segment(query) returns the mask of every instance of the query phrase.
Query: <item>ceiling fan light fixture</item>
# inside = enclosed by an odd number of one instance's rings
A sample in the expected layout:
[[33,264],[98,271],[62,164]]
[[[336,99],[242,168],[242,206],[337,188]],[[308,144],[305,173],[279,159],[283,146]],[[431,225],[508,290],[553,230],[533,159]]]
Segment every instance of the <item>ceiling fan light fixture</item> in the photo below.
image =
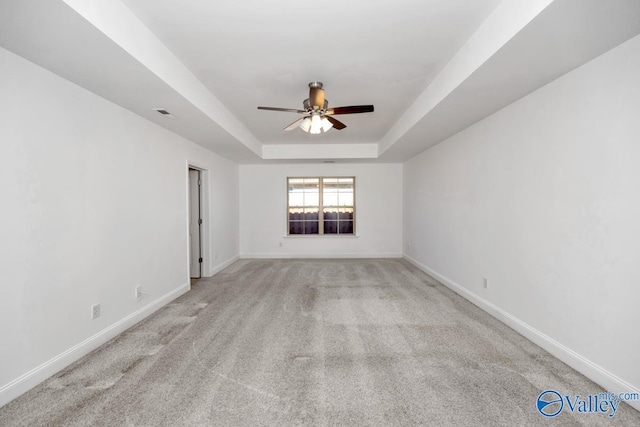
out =
[[301,122],[299,126],[303,131],[308,132],[310,131],[311,127],[311,120],[309,117],[305,117],[303,121]]
[[333,124],[325,117],[323,117],[321,121],[322,128],[324,132],[326,132],[330,130],[333,126]]
[[323,125],[321,117],[317,114],[313,114],[311,117],[310,124],[310,128],[309,133],[314,134],[319,134],[321,133],[323,129]]

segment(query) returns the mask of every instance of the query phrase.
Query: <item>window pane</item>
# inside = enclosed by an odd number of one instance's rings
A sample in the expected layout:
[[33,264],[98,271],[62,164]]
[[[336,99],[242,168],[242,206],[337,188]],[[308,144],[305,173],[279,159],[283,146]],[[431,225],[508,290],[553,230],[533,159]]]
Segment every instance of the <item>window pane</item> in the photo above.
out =
[[289,224],[289,234],[304,234],[304,222],[300,221],[290,221]]
[[289,206],[303,206],[304,200],[304,184],[302,179],[289,179],[288,184],[289,202]]
[[318,234],[319,232],[319,226],[318,221],[306,221],[304,224],[304,234]]
[[342,191],[339,195],[339,201],[338,205],[341,206],[353,206],[353,192],[343,193]]
[[341,192],[346,191],[353,191],[353,178],[343,178],[339,179],[339,184],[338,184],[340,193]]
[[304,220],[310,221],[308,220],[318,221],[319,215],[319,211],[316,207],[311,209],[308,208],[304,209]]
[[323,182],[323,188],[325,192],[338,192],[340,184],[336,181],[337,182],[329,182],[326,178]]
[[329,192],[325,191],[324,193],[323,191],[323,200],[324,206],[338,206],[338,193],[336,192]]
[[304,201],[303,194],[302,192],[290,192],[289,195],[289,206],[303,206]]
[[338,198],[339,178],[323,178],[323,202],[324,206],[338,206]]
[[319,178],[304,178],[303,180],[306,186],[312,186],[318,187],[319,183]]
[[313,188],[305,189],[304,196],[304,206],[319,206],[319,190],[316,186],[316,188]]
[[303,191],[304,189],[304,181],[302,180],[289,180],[289,191]]
[[338,221],[329,221],[325,220],[324,223],[324,234],[337,234],[338,230]]
[[353,234],[353,222],[351,221],[339,221],[339,234]]
[[324,206],[354,206],[354,191],[353,186],[354,182],[354,178],[325,178],[323,182],[324,183],[323,200]]
[[289,206],[319,206],[319,178],[288,178]]
[[345,211],[341,211],[338,216],[340,220],[352,220],[353,218],[353,212]]
[[336,209],[332,208],[325,208],[323,211],[323,215],[325,220],[337,220],[338,218],[338,213]]

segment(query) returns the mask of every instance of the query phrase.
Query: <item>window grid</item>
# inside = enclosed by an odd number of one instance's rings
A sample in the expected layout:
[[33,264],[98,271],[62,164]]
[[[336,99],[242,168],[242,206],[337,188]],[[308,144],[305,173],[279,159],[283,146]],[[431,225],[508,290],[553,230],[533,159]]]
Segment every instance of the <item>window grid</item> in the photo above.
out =
[[287,182],[287,235],[355,235],[355,177],[288,177]]

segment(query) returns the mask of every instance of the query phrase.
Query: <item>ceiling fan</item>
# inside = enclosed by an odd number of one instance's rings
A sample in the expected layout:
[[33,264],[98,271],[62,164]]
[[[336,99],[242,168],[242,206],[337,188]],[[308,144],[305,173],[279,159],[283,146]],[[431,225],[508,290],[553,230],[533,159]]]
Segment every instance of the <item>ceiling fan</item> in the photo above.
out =
[[309,83],[309,98],[303,101],[303,109],[294,109],[257,106],[258,109],[263,110],[291,112],[305,115],[284,128],[285,132],[299,127],[306,132],[313,134],[318,134],[329,131],[332,127],[338,130],[344,129],[346,125],[333,117],[334,115],[347,114],[365,113],[374,111],[374,105],[367,105],[349,106],[328,108],[328,102],[324,96],[323,83],[317,81]]

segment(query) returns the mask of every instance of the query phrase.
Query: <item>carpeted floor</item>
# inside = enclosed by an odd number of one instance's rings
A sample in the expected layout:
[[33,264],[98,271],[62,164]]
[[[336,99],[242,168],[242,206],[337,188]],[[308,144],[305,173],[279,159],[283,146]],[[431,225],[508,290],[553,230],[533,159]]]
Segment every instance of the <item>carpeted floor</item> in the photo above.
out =
[[190,292],[0,410],[0,426],[262,426],[317,425],[338,426],[431,425],[435,426],[614,425],[640,426],[640,413],[623,403],[613,418],[598,414],[573,414],[565,411],[553,419],[544,418],[536,409],[536,397],[545,389],[587,395],[604,390],[403,260],[241,260],[212,278],[199,280]]

